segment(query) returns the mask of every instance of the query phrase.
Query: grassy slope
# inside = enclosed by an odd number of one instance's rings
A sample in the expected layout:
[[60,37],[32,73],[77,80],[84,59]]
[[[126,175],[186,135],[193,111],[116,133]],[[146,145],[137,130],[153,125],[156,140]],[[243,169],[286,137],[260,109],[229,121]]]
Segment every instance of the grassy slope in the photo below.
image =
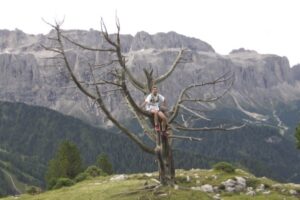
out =
[[[177,182],[180,188],[185,188],[183,189],[175,190],[174,188],[166,187],[160,188],[158,192],[146,191],[136,193],[128,194],[128,192],[137,191],[137,189],[143,187],[146,182],[150,185],[156,183],[152,180],[158,175],[154,173],[152,177],[147,176],[144,174],[137,174],[129,175],[128,179],[120,181],[110,181],[110,177],[98,177],[78,183],[74,186],[46,192],[36,195],[23,195],[17,199],[26,200],[63,200],[67,199],[78,200],[127,200],[138,199],[145,200],[152,199],[185,200],[202,199],[200,200],[212,199],[215,194],[205,193],[204,192],[187,189],[193,186],[198,186],[206,184],[210,184],[217,187],[221,182],[233,177],[238,176],[247,177],[247,182],[250,180],[257,185],[262,183],[269,186],[270,194],[264,194],[258,193],[254,197],[245,195],[244,193],[231,193],[221,192],[221,198],[225,200],[247,200],[260,199],[276,200],[280,199],[293,200],[300,198],[289,194],[290,189],[300,190],[300,185],[283,184],[279,184],[267,178],[257,178],[247,172],[240,170],[232,174],[211,170],[191,170],[187,171],[181,170],[177,170]],[[15,197],[10,197],[2,199],[7,200],[15,199]],[[188,175],[190,177],[190,181],[185,180]]]

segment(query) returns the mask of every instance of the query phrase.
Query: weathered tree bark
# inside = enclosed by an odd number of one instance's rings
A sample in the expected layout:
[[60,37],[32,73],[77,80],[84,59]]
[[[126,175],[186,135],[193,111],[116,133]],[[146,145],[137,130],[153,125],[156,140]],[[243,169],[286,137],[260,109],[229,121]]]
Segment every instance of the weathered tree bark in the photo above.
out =
[[175,173],[174,160],[171,146],[170,141],[167,135],[160,134],[162,133],[161,132],[157,132],[157,139],[156,146],[155,150],[158,163],[159,178],[162,185],[174,185],[175,183]]

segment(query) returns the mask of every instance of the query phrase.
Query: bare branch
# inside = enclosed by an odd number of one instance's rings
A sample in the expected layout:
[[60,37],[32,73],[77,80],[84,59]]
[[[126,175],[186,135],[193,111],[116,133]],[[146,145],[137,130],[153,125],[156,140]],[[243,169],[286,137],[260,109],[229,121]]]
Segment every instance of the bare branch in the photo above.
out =
[[[116,126],[132,140],[143,150],[148,153],[153,154],[155,153],[153,149],[144,144],[138,137],[127,128],[124,126],[113,117],[105,105],[102,98],[100,90],[98,86],[99,85],[95,85],[98,98],[96,100],[98,104],[101,109],[105,114],[107,118],[113,122]],[[92,69],[91,69],[92,77],[94,82],[96,81]],[[91,68],[91,66],[89,67]]]
[[93,65],[94,69],[100,69],[101,68],[102,69],[103,68],[111,65],[115,62],[117,61],[113,60],[108,63],[100,64],[95,64]]
[[220,99],[226,94],[228,93],[232,86],[234,82],[234,80],[232,80],[230,84],[225,91],[221,94],[215,97],[204,99],[200,98],[194,99],[184,99],[180,102],[185,102],[189,101],[196,102],[212,102],[216,101]]
[[127,67],[126,65],[124,68],[124,69],[127,75],[128,75],[128,79],[132,84],[133,86],[141,91],[145,94],[147,93],[146,86],[137,80],[130,71]]
[[42,44],[40,45],[46,50],[54,52],[61,54],[62,54],[62,51],[60,49],[51,47],[47,47]]
[[[68,70],[70,74],[72,79],[80,91],[84,93],[84,94],[92,99],[97,99],[96,97],[85,88],[83,87],[78,79],[71,68],[71,67],[68,60],[64,50],[64,47],[62,42],[60,26],[57,24],[55,27],[55,28],[57,35],[57,41],[60,47],[61,51],[57,52],[61,54],[65,63],[65,65]],[[53,51],[51,48],[48,50]]]
[[[120,87],[121,87],[121,84],[118,83],[114,81],[104,80],[106,79],[101,79],[101,80],[97,82],[96,79],[95,79],[93,83],[87,83],[90,85],[102,85],[107,84],[114,85]],[[91,73],[94,77],[93,69],[92,71],[92,66],[89,64],[88,64],[90,68],[91,72]]]
[[156,135],[153,129],[150,128],[144,116],[134,110],[133,106],[131,105],[127,98],[125,98],[128,106],[129,106],[129,107],[131,111],[135,116],[139,123],[139,124],[144,131],[144,132],[151,140],[155,142],[156,140]]
[[115,119],[107,109],[105,106],[103,101],[102,98],[98,98],[100,99],[97,99],[98,105],[100,106],[102,110],[108,118],[110,120],[122,131],[132,140],[143,150],[148,153],[153,154],[155,153],[153,149],[147,146],[134,134],[125,127]]
[[210,121],[211,121],[211,120],[202,115],[201,115],[193,110],[181,104],[179,106],[187,111],[188,111],[198,117],[205,120]]
[[111,38],[110,38],[105,24],[103,20],[103,18],[101,18],[101,23],[100,21],[101,25],[101,30],[102,34],[107,42],[117,49],[119,47],[118,44],[111,40]]
[[127,87],[125,80],[125,71],[123,71],[122,74],[122,78],[121,83],[123,91],[124,97],[128,100],[130,104],[136,112],[143,114],[145,116],[151,117],[151,114],[144,110],[139,107],[134,100],[131,95]]
[[187,136],[181,136],[175,135],[172,135],[168,136],[168,138],[181,139],[186,139],[192,141],[202,141],[202,138],[191,137]]
[[111,89],[113,90],[108,90],[101,92],[104,93],[108,93],[112,92],[121,91],[123,89]]
[[50,26],[54,29],[56,29],[56,26],[50,23],[43,18],[41,18],[43,22]]
[[210,127],[193,128],[185,127],[181,125],[177,124],[175,127],[176,129],[184,131],[231,131],[235,130],[240,129],[246,126],[246,124],[242,124],[241,126],[237,126],[225,127],[225,125],[222,126]]
[[120,26],[119,17],[118,19],[117,14],[115,18],[117,30],[117,44],[120,44]]
[[147,81],[147,88],[149,92],[150,92],[153,85],[154,85],[153,74],[153,69],[150,69],[148,72],[148,70],[144,68],[143,70],[145,74]]
[[119,20],[116,16],[117,35],[116,33],[117,38],[116,42],[115,42],[110,38],[105,24],[102,18],[101,19],[101,30],[102,34],[106,41],[114,47],[114,51],[117,55],[117,60],[121,66],[128,76],[129,81],[133,84],[132,85],[144,93],[146,93],[146,91],[145,86],[136,79],[127,67],[125,58],[122,54],[121,52],[120,35],[120,25]]
[[182,58],[182,55],[184,51],[184,49],[181,49],[178,53],[178,54],[174,62],[169,70],[169,71],[166,72],[166,73],[154,80],[155,84],[158,84],[163,81],[171,75],[171,74],[175,69],[177,65],[178,65]]
[[[97,93],[97,98],[86,90],[81,84],[73,72],[70,66],[64,51],[63,49],[64,49],[61,39],[61,33],[59,27],[60,26],[56,26],[57,35],[58,37],[58,41],[61,47],[62,51],[60,52],[62,55],[64,59],[66,66],[68,70],[71,75],[72,80],[74,81],[76,85],[80,90],[82,92],[86,95],[92,99],[97,101],[98,104],[104,113],[105,113],[109,120],[110,120],[121,130],[131,139],[140,146],[140,148],[147,152],[151,154],[154,154],[154,150],[145,145],[136,135],[132,133],[125,127],[118,122],[110,113],[107,109],[101,97],[100,91],[97,84],[95,85]],[[96,82],[94,77],[93,75],[94,82]]]
[[[183,97],[188,96],[187,93],[189,90],[194,88],[201,87],[209,85],[214,85],[219,83],[223,83],[231,79],[232,79],[233,75],[226,78],[226,76],[230,73],[228,72],[218,78],[210,82],[201,83],[197,84],[192,84],[182,90],[171,112],[172,114],[169,119],[169,123],[170,123],[177,117],[179,110],[180,106],[184,101],[188,101],[188,99],[183,99]],[[230,86],[220,97],[220,98],[225,94],[228,92],[231,87],[233,83],[233,81]],[[199,99],[195,100],[191,100],[194,101],[198,101],[198,102],[202,99]],[[219,98],[218,98],[214,100],[218,100]]]
[[121,75],[122,76],[120,82],[121,80],[121,86],[123,90],[123,94],[135,111],[149,117],[151,116],[150,114],[139,107],[133,99],[127,87],[126,82],[125,74],[132,76],[130,79],[135,80],[134,83],[139,84],[133,77],[129,71],[127,70],[125,58],[122,54],[120,45],[119,34],[120,28],[121,27],[117,26],[118,30],[117,35],[117,43],[111,40],[111,39],[108,34],[106,27],[103,21],[103,19],[101,19],[101,27],[102,33],[107,42],[108,42],[113,46],[115,47],[116,52],[119,63],[122,68]]
[[76,42],[72,40],[66,36],[62,35],[62,37],[71,43],[83,49],[92,51],[103,52],[114,52],[117,50],[110,48],[112,49],[104,49],[94,48],[88,47],[79,43]]
[[48,41],[49,40],[57,41],[57,38],[47,37]]

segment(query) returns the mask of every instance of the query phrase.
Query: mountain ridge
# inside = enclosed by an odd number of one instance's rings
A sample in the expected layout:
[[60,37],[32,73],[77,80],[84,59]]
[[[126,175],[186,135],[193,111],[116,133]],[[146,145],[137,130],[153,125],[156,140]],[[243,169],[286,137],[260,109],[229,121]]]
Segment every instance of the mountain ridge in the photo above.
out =
[[[121,35],[122,50],[129,59],[128,66],[135,74],[142,77],[143,68],[152,66],[156,74],[163,73],[172,63],[179,48],[187,48],[186,55],[190,62],[179,66],[168,81],[160,89],[167,98],[171,107],[173,105],[182,85],[187,85],[195,81],[208,81],[226,72],[230,71],[235,74],[236,79],[231,94],[244,110],[256,110],[265,109],[281,102],[288,102],[300,99],[300,70],[297,70],[297,65],[291,69],[287,57],[281,57],[271,54],[259,54],[255,51],[242,49],[234,50],[229,55],[220,55],[208,44],[198,39],[184,36],[174,32],[160,33],[152,35],[142,31],[133,36],[129,35]],[[0,95],[0,100],[16,102],[22,102],[32,105],[44,106],[78,118],[97,126],[106,126],[108,122],[101,114],[99,120],[99,113],[89,100],[74,88],[68,77],[68,75],[59,63],[48,58],[54,55],[42,48],[41,44],[48,46],[52,42],[46,38],[54,36],[53,29],[46,35],[28,35],[19,30],[13,31],[0,31],[0,79],[1,90]],[[83,72],[87,66],[86,59],[90,62],[105,62],[108,58],[99,54],[89,54],[69,44],[65,44],[71,57],[71,61],[76,66],[75,73],[83,73],[80,78],[87,79]],[[92,30],[88,31],[82,30],[66,30],[64,33],[76,41],[97,48],[103,48],[107,47],[99,31]],[[126,114],[117,105],[118,100],[108,99],[112,107],[116,107],[116,116]],[[218,106],[236,106],[232,99],[228,98]],[[142,102],[143,97],[137,94],[132,94]],[[270,115],[272,118],[272,110],[269,108]]]

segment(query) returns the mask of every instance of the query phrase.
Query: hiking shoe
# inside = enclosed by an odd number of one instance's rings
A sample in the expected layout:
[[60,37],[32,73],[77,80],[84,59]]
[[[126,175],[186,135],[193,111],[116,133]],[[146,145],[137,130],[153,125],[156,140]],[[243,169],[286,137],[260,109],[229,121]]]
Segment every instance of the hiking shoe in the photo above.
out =
[[160,131],[160,127],[157,123],[157,125],[155,125],[155,129],[156,131]]

